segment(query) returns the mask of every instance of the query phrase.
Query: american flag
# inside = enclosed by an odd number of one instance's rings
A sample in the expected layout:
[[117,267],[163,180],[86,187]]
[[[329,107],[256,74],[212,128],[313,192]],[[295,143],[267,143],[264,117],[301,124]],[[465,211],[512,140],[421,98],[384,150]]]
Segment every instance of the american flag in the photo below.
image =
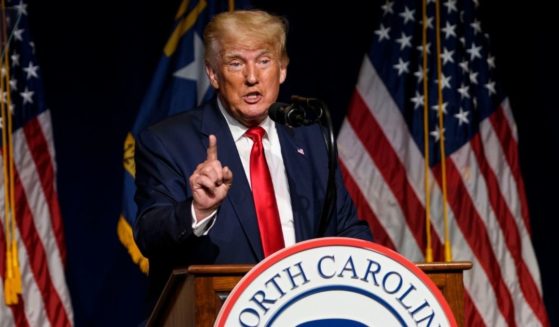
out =
[[[426,206],[430,211],[432,247],[435,261],[444,261],[444,202],[447,207],[448,227],[452,258],[459,261],[472,261],[473,269],[465,272],[465,326],[549,326],[543,301],[539,269],[531,242],[529,216],[518,159],[516,127],[507,98],[496,79],[495,58],[489,50],[489,36],[481,30],[478,1],[419,1],[387,1],[382,6],[380,24],[374,33],[373,43],[363,61],[358,82],[338,138],[339,154],[345,181],[362,217],[368,220],[378,242],[398,251],[413,261],[424,261],[427,247],[426,224]],[[424,119],[426,103],[427,129]]]
[[0,97],[1,109],[2,149],[0,183],[0,259],[0,326],[73,326],[73,312],[64,270],[66,253],[61,215],[57,197],[56,182],[56,167],[50,114],[44,99],[41,72],[34,54],[34,47],[28,26],[27,5],[24,1],[8,2],[1,14],[1,90]]

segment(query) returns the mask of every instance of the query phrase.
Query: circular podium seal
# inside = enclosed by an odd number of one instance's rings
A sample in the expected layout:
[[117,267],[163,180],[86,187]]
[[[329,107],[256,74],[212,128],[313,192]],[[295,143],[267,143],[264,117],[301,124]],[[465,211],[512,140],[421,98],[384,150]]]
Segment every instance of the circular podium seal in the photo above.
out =
[[361,240],[337,237],[329,237],[305,241],[280,251],[262,261],[246,274],[231,292],[222,307],[214,326],[292,326],[309,327],[332,326],[458,326],[448,304],[440,291],[428,276],[407,259],[395,252],[377,244]]

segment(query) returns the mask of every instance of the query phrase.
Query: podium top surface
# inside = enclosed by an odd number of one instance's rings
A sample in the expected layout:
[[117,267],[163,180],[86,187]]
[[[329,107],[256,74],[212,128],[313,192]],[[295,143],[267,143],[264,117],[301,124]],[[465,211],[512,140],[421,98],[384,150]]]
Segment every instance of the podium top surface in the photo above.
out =
[[468,270],[472,268],[472,262],[468,261],[457,261],[453,262],[445,262],[419,263],[415,263],[417,267],[426,272],[441,271],[455,271]]
[[[199,275],[219,275],[242,274],[246,273],[255,266],[251,264],[231,264],[227,265],[194,265],[187,268],[181,268],[174,270],[177,272]],[[417,267],[426,272],[437,271],[453,271],[468,270],[472,268],[472,262],[466,261],[456,261],[454,262],[449,262],[415,263]]]

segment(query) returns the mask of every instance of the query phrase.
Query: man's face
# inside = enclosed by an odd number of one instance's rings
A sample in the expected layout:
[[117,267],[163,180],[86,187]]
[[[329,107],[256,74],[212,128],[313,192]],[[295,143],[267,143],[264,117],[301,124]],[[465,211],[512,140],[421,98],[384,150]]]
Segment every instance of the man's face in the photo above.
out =
[[270,105],[275,102],[278,96],[280,84],[286,79],[286,67],[281,62],[279,53],[263,45],[247,46],[231,43],[223,46],[216,64],[213,68],[207,65],[206,69],[212,86],[217,89],[221,100],[230,114],[245,126],[256,126],[266,118]]

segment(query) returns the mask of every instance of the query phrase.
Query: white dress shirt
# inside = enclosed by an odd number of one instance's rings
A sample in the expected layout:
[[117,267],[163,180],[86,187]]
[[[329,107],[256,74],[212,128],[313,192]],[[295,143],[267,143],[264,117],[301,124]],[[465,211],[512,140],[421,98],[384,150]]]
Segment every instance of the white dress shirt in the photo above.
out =
[[[275,124],[269,117],[267,117],[260,125],[266,132],[262,140],[266,159],[272,180],[280,217],[285,246],[287,247],[295,243],[295,235],[292,210],[289,189],[285,167],[281,153],[281,147]],[[228,113],[218,99],[218,105],[221,112],[226,120],[241,159],[246,178],[251,186],[250,173],[250,155],[253,143],[251,139],[245,135],[248,128],[237,121]],[[193,220],[193,228],[194,232],[197,236],[206,235],[213,225],[214,220],[212,218],[216,215],[216,211],[201,221],[197,223],[194,217],[194,209],[192,206]],[[219,140],[217,140],[217,145],[219,148]],[[239,177],[232,176],[234,180]]]

